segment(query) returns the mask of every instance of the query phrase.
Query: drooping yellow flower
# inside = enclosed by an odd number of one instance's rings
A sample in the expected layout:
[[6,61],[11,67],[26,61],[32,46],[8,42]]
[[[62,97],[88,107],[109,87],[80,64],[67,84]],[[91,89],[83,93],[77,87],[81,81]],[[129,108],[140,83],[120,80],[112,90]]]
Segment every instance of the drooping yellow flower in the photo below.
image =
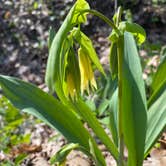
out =
[[66,80],[67,82],[67,86],[68,96],[70,96],[73,100],[75,98],[76,94],[76,89],[74,81],[72,74],[73,73],[68,73],[67,76]]
[[83,93],[85,89],[86,91],[87,89],[88,94],[89,92],[89,87],[97,89],[97,85],[95,80],[94,75],[92,68],[90,59],[85,49],[81,47],[80,47],[78,51],[79,66],[80,70],[81,80],[81,93]]
[[65,73],[66,77],[65,81],[66,83],[64,87],[65,94],[67,97],[71,97],[72,99],[76,99],[78,94],[80,93],[80,75],[78,63],[78,60],[73,49],[74,48],[71,48],[68,53],[67,61],[67,65]]

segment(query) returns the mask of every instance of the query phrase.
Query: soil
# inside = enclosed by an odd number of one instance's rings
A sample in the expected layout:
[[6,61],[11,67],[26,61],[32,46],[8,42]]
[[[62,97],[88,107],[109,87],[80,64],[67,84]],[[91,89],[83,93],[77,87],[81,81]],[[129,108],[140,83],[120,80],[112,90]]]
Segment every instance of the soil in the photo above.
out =
[[[16,147],[13,147],[12,153],[5,157],[11,160],[13,159],[15,155],[17,155],[21,153],[27,153],[28,157],[22,162],[21,166],[40,166],[38,165],[46,166],[50,166],[50,162],[49,161],[51,157],[55,155],[58,150],[67,143],[67,142],[63,136],[56,131],[52,129],[44,124],[40,123],[41,124],[37,124],[33,127],[33,131],[31,137],[31,144],[23,144]],[[153,148],[150,153],[146,160],[144,160],[144,162],[143,166],[165,166],[166,160],[166,135],[165,132],[159,141],[161,144],[160,148]],[[90,158],[81,152],[76,150],[74,150],[67,156],[66,166],[93,166],[94,164]],[[99,143],[99,149],[101,149],[104,156],[105,157],[107,166],[116,166],[116,162],[110,154],[103,145]],[[125,155],[127,155],[127,151],[126,150]]]

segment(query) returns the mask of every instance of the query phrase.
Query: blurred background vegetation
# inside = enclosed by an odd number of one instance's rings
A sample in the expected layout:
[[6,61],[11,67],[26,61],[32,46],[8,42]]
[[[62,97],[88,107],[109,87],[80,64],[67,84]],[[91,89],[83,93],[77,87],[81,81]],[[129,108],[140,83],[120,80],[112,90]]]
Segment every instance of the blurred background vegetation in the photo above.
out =
[[[48,30],[51,25],[57,30],[61,24],[68,11],[74,2],[73,0],[4,0],[0,0],[0,62],[1,74],[5,74],[14,75],[37,84],[42,84],[45,70],[46,60],[48,55],[47,46],[47,42]],[[160,44],[164,44],[166,41],[165,35],[166,33],[165,23],[166,25],[166,18],[165,14],[166,10],[166,0],[117,0],[117,5],[122,5],[124,9],[124,17],[140,24],[144,27],[147,33],[149,42],[155,44],[157,48]],[[89,16],[89,20],[84,29],[85,33],[91,36],[95,39],[100,36],[104,37],[108,36],[110,32],[110,28],[103,22],[98,19],[99,18]],[[116,1],[112,0],[99,0],[91,1],[93,0],[88,0],[91,8],[98,10],[110,18],[112,17],[114,12]]]

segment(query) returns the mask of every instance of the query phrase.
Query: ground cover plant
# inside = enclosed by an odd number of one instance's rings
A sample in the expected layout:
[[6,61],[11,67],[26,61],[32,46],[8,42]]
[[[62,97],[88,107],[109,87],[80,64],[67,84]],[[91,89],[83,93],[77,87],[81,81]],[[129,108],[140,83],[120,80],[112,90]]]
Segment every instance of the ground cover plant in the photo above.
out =
[[[27,134],[24,133],[25,121],[28,122],[27,119],[27,115],[25,114],[21,114],[20,111],[15,108],[4,96],[0,96],[0,139],[0,146],[1,152],[3,152],[6,154],[13,154],[11,155],[15,156],[15,161],[10,160],[10,156],[8,156],[8,159],[0,162],[0,165],[5,166],[3,165],[8,165],[12,166],[13,165],[17,165],[23,161],[21,160],[24,160],[27,155],[28,154],[22,153],[15,155],[14,152],[15,151],[14,148],[19,145],[22,144],[26,144],[30,142],[30,134],[26,133]],[[4,155],[1,155],[1,159],[3,156]]]
[[[122,8],[119,8],[115,14],[112,21],[97,11],[91,10],[88,4],[85,0],[77,0],[69,12],[62,25],[56,34],[53,29],[50,29],[49,44],[49,56],[48,60],[45,81],[50,91],[50,95],[44,92],[32,84],[24,82],[16,78],[0,75],[0,82],[4,95],[18,108],[24,111],[32,114],[44,121],[51,126],[59,130],[71,143],[62,148],[51,161],[53,163],[64,164],[67,154],[73,149],[78,149],[84,152],[93,159],[96,165],[106,165],[104,158],[96,143],[96,139],[94,139],[84,126],[85,121],[94,133],[106,147],[115,159],[118,165],[141,166],[144,159],[153,145],[164,129],[166,120],[166,105],[164,102],[166,95],[166,79],[164,75],[166,68],[164,56],[153,79],[151,86],[151,92],[148,98],[146,96],[144,82],[142,78],[142,70],[137,50],[136,43],[141,44],[145,41],[146,35],[144,29],[136,23],[121,21]],[[87,13],[98,16],[113,28],[108,39],[111,41],[110,52],[110,74],[106,73],[101,65],[91,41],[82,31],[81,24],[86,22]],[[103,76],[108,82],[107,87],[97,87],[100,85],[95,78],[94,71],[97,68]],[[91,108],[94,102],[88,100],[88,96],[95,92],[101,98],[95,109]],[[110,129],[112,137],[110,138],[106,133],[101,123],[105,123]],[[124,154],[124,149],[126,146],[128,153],[127,160]],[[52,96],[53,93],[56,93],[57,98]],[[102,117],[99,122],[98,117]],[[108,106],[109,110],[105,111]]]

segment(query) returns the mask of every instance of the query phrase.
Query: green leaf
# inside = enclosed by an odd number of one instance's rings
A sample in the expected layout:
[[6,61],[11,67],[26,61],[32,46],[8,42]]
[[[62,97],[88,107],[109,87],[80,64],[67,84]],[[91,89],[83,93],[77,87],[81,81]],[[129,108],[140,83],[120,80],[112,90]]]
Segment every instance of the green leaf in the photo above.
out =
[[105,75],[104,69],[103,68],[101,64],[100,63],[99,59],[95,50],[93,46],[92,42],[88,36],[87,36],[77,28],[74,28],[72,32],[71,32],[77,41],[87,54],[91,60],[95,65],[100,72]]
[[88,123],[88,124],[92,129],[96,135],[105,145],[114,157],[117,161],[118,159],[118,154],[119,156],[117,148],[110,138],[109,137],[105,132],[104,130],[97,119],[94,115],[93,113],[87,105],[80,99],[78,99],[74,104],[76,108],[75,111],[77,111],[78,114],[82,117],[84,121]]
[[141,44],[145,41],[146,37],[146,33],[144,29],[139,25],[135,23],[125,22],[127,21],[123,21],[121,22],[120,23],[118,29],[122,30],[124,32],[126,31],[131,33],[135,36],[138,43],[139,44]]
[[110,99],[112,96],[117,87],[118,82],[117,79],[112,79],[111,75],[112,74],[108,73],[107,74],[106,80],[105,77],[103,81],[106,82],[102,84],[104,85],[101,85],[103,88],[101,96],[102,99]]
[[52,48],[51,47],[51,45],[56,33],[54,29],[51,27],[50,27],[49,31],[48,44],[48,49]]
[[56,34],[53,40],[50,48],[49,55],[47,63],[46,73],[45,80],[48,87],[51,93],[52,91],[52,94],[55,90],[59,91],[59,96],[64,102],[65,104],[65,97],[63,93],[62,85],[62,81],[61,74],[62,76],[61,66],[62,62],[61,61],[61,53],[63,49],[63,44],[67,37],[68,33],[76,24],[80,24],[81,22],[85,21],[85,15],[80,15],[80,12],[88,8],[89,10],[89,6],[88,3],[84,0],[77,0],[77,1],[71,9],[68,14],[60,28]]
[[111,99],[110,100],[109,105],[110,117],[109,122],[110,120],[109,125],[109,127],[111,131],[112,137],[114,141],[114,142],[118,148],[118,120],[117,122],[118,118],[117,116],[118,114],[118,90],[117,88],[113,95]]
[[113,43],[114,43],[118,42],[119,38],[119,34],[113,29],[109,37],[109,40]]
[[79,147],[79,144],[69,143],[71,144],[67,144],[62,147],[56,154],[57,155],[53,155],[55,156],[51,157],[50,161],[51,165],[54,164],[60,165],[64,163],[65,163],[66,159],[66,158],[71,151]]
[[109,54],[110,58],[109,56],[110,63],[110,67],[111,73],[113,79],[117,76],[118,70],[118,64],[117,49],[117,44],[116,43],[112,43],[110,49],[110,56]]
[[159,85],[161,86],[157,87],[159,88],[155,90],[150,97],[148,101],[148,108],[155,102],[166,89],[166,80],[162,82],[163,83]]
[[52,96],[44,92],[35,86],[33,85],[11,77],[0,75],[0,84],[6,97],[18,108],[35,116],[42,120],[46,123],[54,128],[58,129],[68,140],[70,142],[77,143],[88,151],[90,151],[89,142],[89,138],[93,142],[95,150],[95,154],[97,157],[99,163],[104,166],[105,162],[100,150],[98,148],[94,140],[83,126],[81,122],[73,112],[70,108],[64,105],[59,101]]
[[93,112],[96,114],[96,108],[95,101],[93,100],[88,100],[90,99],[86,100],[85,102],[92,111]]
[[164,91],[160,97],[152,104],[148,111],[148,115],[147,130],[145,146],[145,150],[144,152],[146,157],[150,149],[155,143],[157,139],[160,135],[166,126],[166,95],[166,91]]
[[122,130],[124,138],[124,140],[128,150],[128,165],[131,166],[142,166],[143,159],[144,155],[144,148],[146,132],[146,126],[147,116],[146,109],[147,111],[146,104],[146,100],[144,83],[142,77],[142,73],[141,66],[136,46],[134,39],[131,33],[125,32],[124,35],[124,51],[122,71],[122,89],[121,94],[122,94],[120,99],[122,102]]
[[153,79],[153,81],[151,85],[152,90],[155,91],[160,85],[161,84],[166,81],[165,72],[166,74],[166,56],[164,56],[164,59],[163,59],[158,67],[157,71],[154,76]]
[[81,33],[80,44],[86,51],[88,56],[89,56],[91,60],[95,65],[100,72],[105,75],[104,69],[103,69],[102,65],[101,65],[98,57],[94,48],[91,40],[83,33]]
[[87,13],[81,14],[81,11],[86,9],[90,9],[89,4],[85,1],[87,0],[77,0],[76,4],[75,5],[73,14],[71,22],[73,24],[78,24],[86,22],[87,18],[86,17]]
[[21,165],[21,163],[27,156],[28,155],[23,153],[21,154],[20,154],[15,158],[14,162],[16,166]]
[[53,40],[49,51],[49,55],[47,63],[46,73],[45,80],[48,87],[51,92],[54,92],[55,88],[55,82],[59,83],[61,79],[60,67],[61,53],[63,47],[63,43],[68,33],[72,27],[70,23],[68,21],[72,14],[71,10],[60,28],[56,34]]
[[109,100],[105,99],[103,99],[98,108],[98,110],[99,116],[100,116],[104,115],[105,111],[106,111],[109,104]]
[[148,101],[148,107],[150,107],[153,102],[155,102],[158,98],[166,89],[166,76],[165,78],[166,70],[166,56],[164,56],[164,58],[161,62],[157,70],[157,71],[154,76],[153,79],[151,86],[152,92],[153,92],[151,96]]
[[34,2],[33,5],[33,9],[35,10],[39,7],[39,3],[38,2]]
[[90,151],[92,155],[93,153],[94,159],[97,165],[100,165],[100,163],[98,163],[97,156],[95,154],[95,149],[91,140],[89,140]]

